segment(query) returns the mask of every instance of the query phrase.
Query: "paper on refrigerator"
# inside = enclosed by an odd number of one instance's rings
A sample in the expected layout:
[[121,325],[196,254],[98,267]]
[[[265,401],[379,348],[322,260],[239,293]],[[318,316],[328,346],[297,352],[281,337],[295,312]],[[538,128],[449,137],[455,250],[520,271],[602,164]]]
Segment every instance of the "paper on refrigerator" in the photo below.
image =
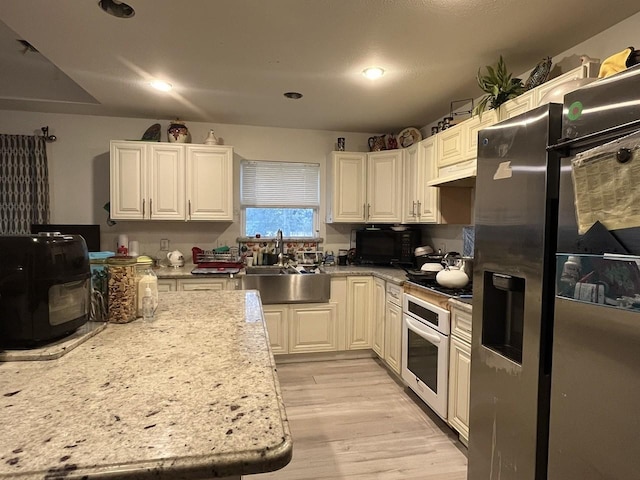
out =
[[[574,190],[577,222],[580,235],[584,233],[598,220],[609,230],[640,226],[640,131],[620,139],[586,151],[576,155],[572,162],[572,175]],[[622,163],[619,159],[626,160]]]

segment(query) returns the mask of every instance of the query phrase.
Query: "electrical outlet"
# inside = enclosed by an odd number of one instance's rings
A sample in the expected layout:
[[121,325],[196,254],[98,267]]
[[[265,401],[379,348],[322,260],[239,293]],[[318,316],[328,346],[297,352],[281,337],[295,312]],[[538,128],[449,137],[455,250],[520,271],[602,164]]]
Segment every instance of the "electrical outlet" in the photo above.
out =
[[162,250],[166,250],[168,251],[170,247],[169,248],[170,243],[169,239],[161,239],[160,242],[160,249]]

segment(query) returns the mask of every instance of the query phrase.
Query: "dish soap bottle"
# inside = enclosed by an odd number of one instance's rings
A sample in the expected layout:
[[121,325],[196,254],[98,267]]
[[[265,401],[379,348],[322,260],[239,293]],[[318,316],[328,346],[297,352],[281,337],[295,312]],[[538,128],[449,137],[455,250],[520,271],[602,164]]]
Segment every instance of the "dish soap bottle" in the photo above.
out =
[[145,289],[145,293],[142,299],[142,308],[143,320],[149,322],[153,320],[154,312],[154,300],[151,289],[148,285]]

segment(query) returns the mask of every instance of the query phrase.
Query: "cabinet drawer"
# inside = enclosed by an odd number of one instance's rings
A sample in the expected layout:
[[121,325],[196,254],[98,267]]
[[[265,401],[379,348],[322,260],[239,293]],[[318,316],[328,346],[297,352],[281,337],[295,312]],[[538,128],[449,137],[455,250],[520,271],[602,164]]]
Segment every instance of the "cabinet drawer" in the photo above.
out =
[[471,344],[472,330],[472,314],[455,308],[451,312],[451,329],[452,335],[455,335]]
[[400,306],[402,305],[402,287],[391,283],[387,282],[386,287],[386,301]]

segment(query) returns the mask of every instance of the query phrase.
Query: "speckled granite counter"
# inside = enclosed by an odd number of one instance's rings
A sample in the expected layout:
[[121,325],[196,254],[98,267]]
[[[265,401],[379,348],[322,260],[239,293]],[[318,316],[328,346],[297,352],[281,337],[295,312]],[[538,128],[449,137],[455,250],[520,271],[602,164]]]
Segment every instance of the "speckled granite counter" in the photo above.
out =
[[106,329],[62,357],[48,362],[0,362],[0,421],[3,433],[0,437],[0,478],[25,479],[83,478],[136,479],[197,479],[240,475],[280,469],[291,460],[292,444],[272,354],[268,345],[259,297],[255,291],[227,291],[223,292],[168,292],[160,294],[160,305],[153,324],[140,320],[124,325],[109,324]]

